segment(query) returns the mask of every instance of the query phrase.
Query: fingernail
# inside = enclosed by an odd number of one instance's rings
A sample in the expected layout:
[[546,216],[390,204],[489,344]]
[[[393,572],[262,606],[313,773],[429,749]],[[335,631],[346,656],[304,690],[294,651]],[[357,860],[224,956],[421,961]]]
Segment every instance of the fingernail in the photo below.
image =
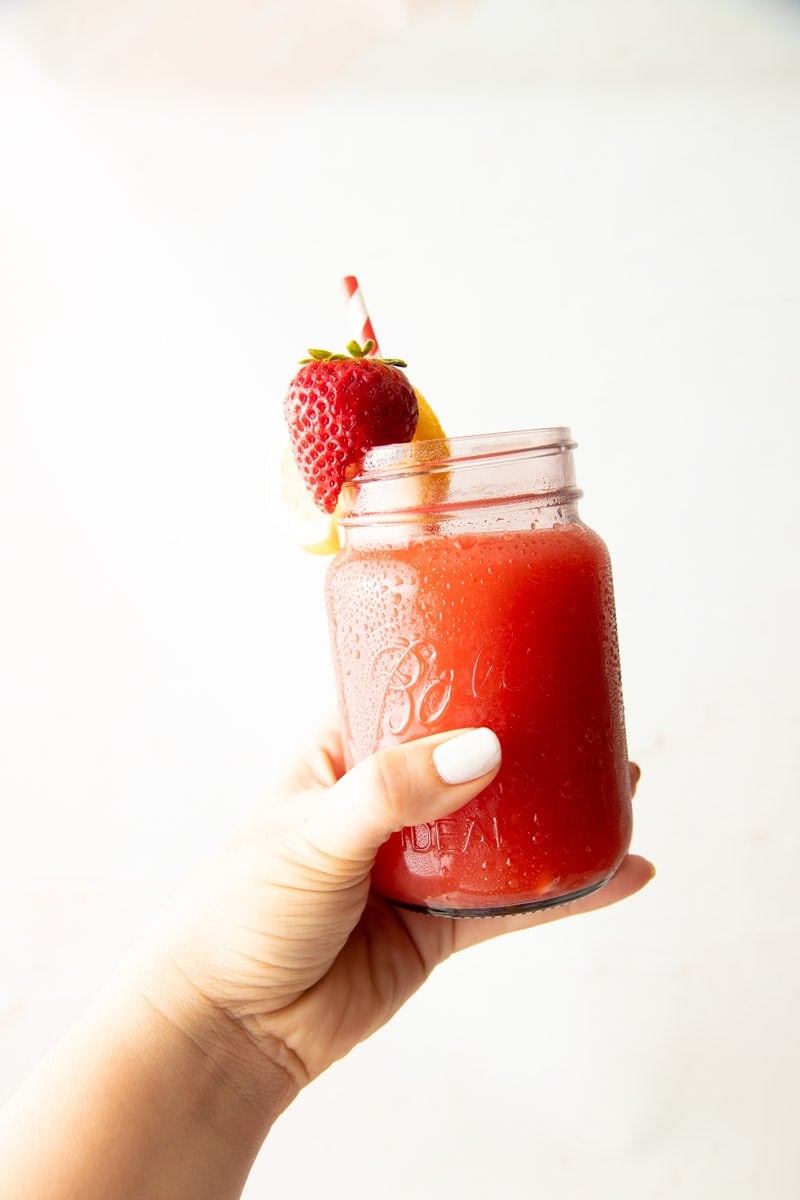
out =
[[459,784],[480,778],[498,765],[501,760],[501,748],[498,738],[492,730],[487,728],[478,728],[455,737],[437,746],[432,755],[433,765],[443,782],[450,784]]

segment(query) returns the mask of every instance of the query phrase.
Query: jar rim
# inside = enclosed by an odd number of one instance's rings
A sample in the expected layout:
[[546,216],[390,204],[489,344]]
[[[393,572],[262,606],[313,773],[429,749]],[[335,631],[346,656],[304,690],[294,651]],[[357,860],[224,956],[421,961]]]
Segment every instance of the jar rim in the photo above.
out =
[[488,433],[463,435],[373,447],[365,453],[348,479],[348,483],[357,485],[379,476],[396,471],[403,473],[417,469],[430,470],[434,465],[439,468],[458,463],[487,460],[517,455],[541,457],[570,451],[577,447],[568,426],[553,426],[540,428],[517,429]]

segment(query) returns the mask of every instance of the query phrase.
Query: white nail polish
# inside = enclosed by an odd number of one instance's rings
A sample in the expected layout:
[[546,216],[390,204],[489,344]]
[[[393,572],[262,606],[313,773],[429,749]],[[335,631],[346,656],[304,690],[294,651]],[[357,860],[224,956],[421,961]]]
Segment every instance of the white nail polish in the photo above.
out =
[[449,784],[459,784],[477,779],[497,766],[501,759],[501,748],[498,738],[492,730],[487,728],[478,728],[453,738],[439,745],[434,751],[432,757],[435,769],[442,780]]

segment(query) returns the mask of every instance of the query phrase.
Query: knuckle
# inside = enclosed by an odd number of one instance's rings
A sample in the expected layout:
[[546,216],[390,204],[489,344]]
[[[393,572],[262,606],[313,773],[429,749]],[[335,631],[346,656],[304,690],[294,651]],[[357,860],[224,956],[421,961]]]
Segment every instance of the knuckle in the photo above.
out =
[[400,748],[388,748],[377,752],[372,759],[372,769],[371,790],[375,799],[380,805],[388,822],[398,829],[412,822],[413,794],[413,786],[412,777],[407,758]]

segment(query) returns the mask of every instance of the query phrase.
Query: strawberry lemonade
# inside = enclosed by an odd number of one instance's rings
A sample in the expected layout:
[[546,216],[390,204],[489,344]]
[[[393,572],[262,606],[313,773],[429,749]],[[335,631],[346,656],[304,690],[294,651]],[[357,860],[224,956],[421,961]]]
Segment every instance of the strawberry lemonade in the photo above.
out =
[[437,915],[477,916],[540,908],[593,891],[612,877],[629,847],[631,832],[630,792],[610,562],[604,542],[578,518],[569,430],[551,429],[378,447],[368,452],[356,477],[344,485],[340,505],[344,545],[327,570],[326,593],[347,760],[350,766],[382,746],[449,729],[487,724],[499,735],[503,764],[494,782],[456,815],[395,834],[381,849],[372,877],[376,890],[399,904]]
[[478,916],[541,908],[588,893],[609,881],[624,857],[631,838],[631,805],[611,570],[605,543],[578,517],[571,436],[564,428],[446,439],[436,417],[402,372],[403,361],[378,358],[373,341],[349,343],[347,355],[312,349],[291,383],[284,404],[292,454],[285,465],[305,503],[329,523],[302,543],[319,554],[336,551],[326,576],[326,597],[347,766],[351,766],[383,746],[467,726],[490,726],[500,738],[503,765],[493,782],[472,803],[446,819],[405,829],[382,846],[373,871],[374,888],[399,905],[437,915]]

